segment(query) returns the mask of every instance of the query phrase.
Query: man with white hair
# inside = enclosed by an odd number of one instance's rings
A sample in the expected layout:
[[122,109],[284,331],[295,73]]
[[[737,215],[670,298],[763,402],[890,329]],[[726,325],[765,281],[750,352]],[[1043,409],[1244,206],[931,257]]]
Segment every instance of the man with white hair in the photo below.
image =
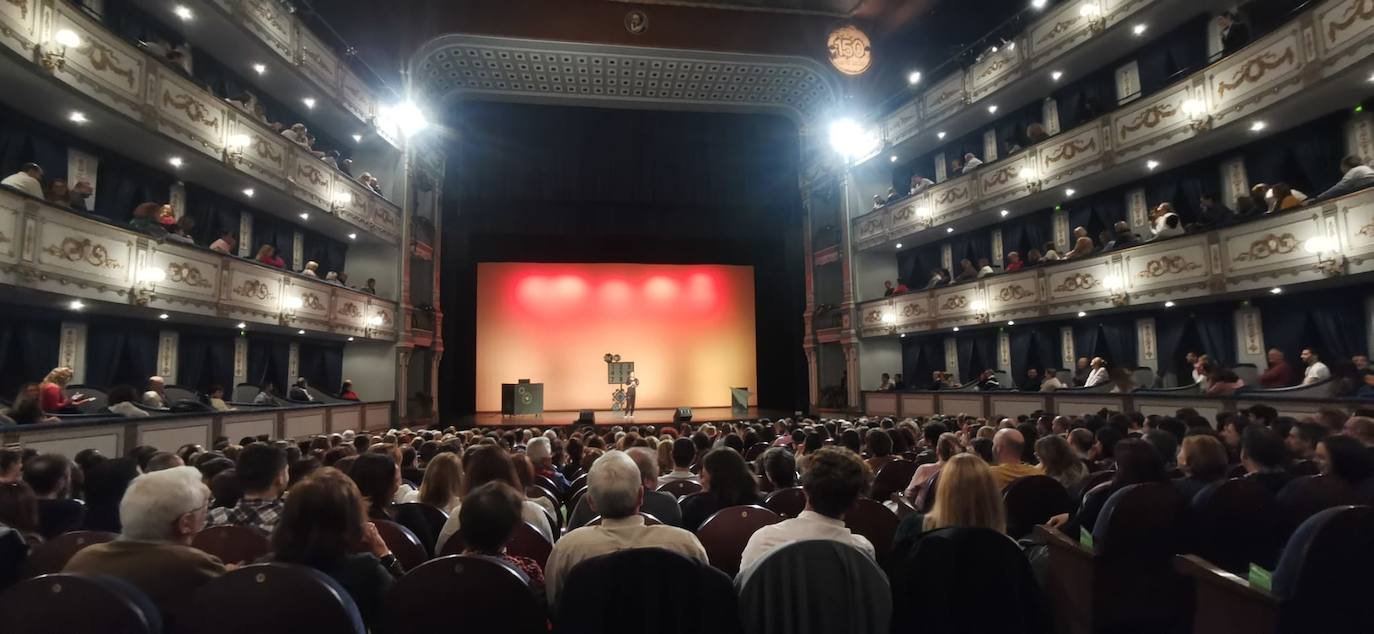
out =
[[[682,518],[680,506],[673,495],[657,491],[659,469],[656,452],[644,447],[633,447],[625,450],[639,469],[643,487],[643,498],[640,506],[642,512],[650,515],[669,526],[681,526]],[[568,525],[572,530],[584,526],[597,515],[587,496],[582,496],[568,520]]]
[[165,381],[163,377],[154,375],[148,378],[148,389],[142,396],[142,401],[143,405],[156,408],[167,408],[170,406],[165,394]]
[[707,554],[695,535],[682,529],[664,525],[646,525],[644,518],[639,512],[644,496],[642,473],[632,458],[622,451],[609,451],[595,461],[588,474],[588,493],[594,511],[602,516],[600,525],[582,527],[570,532],[555,544],[545,567],[545,590],[550,605],[556,606],[557,593],[563,579],[579,562],[598,556],[635,548],[662,548],[708,564]]
[[134,479],[125,491],[119,509],[122,532],[117,541],[86,547],[72,557],[63,571],[69,573],[109,575],[130,583],[146,594],[170,623],[178,614],[185,615],[195,592],[203,584],[225,573],[227,569],[219,559],[190,546],[193,538],[205,526],[210,496],[209,490],[202,482],[200,471],[193,467],[183,466],[141,475]]
[[572,485],[558,470],[554,460],[553,445],[548,437],[541,435],[530,440],[526,447],[526,454],[531,463],[536,474],[550,479],[565,492]]

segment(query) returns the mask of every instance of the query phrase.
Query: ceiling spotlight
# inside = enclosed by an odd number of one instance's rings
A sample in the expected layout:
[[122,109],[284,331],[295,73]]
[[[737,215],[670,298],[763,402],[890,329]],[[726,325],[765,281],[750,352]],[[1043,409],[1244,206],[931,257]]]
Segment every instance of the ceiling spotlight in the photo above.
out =
[[1140,23],[1142,24],[1136,24],[1132,29],[1132,33],[1137,36],[1141,35],[1145,32],[1147,28],[1146,24]]
[[1046,7],[1048,3],[1048,0],[1031,0],[1031,7],[1038,10]]
[[183,5],[176,5],[173,10],[174,15],[184,21],[191,20],[194,16],[193,12],[187,7]]
[[354,134],[353,133],[352,138],[355,142],[355,143],[359,143],[363,140],[361,139],[363,138],[361,134]]
[[1000,211],[1000,216],[1005,217],[1009,215],[1009,210],[1004,209]]
[[1006,322],[1008,326],[1013,326],[1015,325],[1015,321],[1014,320],[1010,320]]
[[954,231],[953,227],[947,227],[946,232],[949,233],[953,233]]
[[349,342],[353,342],[354,341],[354,337],[351,336],[347,338],[348,343]]
[[1061,79],[1063,75],[1063,71],[1056,71],[1051,72],[1051,77],[1052,81],[1057,81]]
[[72,300],[68,305],[71,310],[81,310],[86,306],[82,301],[78,299],[79,300]]
[[246,328],[246,323],[244,322],[238,322],[240,323],[236,324],[236,328],[241,330]]
[[316,104],[315,98],[311,97],[307,97],[302,100],[304,104],[308,108],[313,109]]
[[1148,170],[1154,170],[1159,166],[1159,162],[1155,160],[1149,160],[1145,163]]
[[960,331],[960,327],[957,326],[953,328],[953,332],[958,332]]
[[251,65],[253,71],[260,75],[264,75],[267,70],[267,65],[260,63],[255,63]]
[[82,112],[78,111],[72,111],[69,116],[69,121],[79,124],[83,124],[88,122],[88,118]]
[[299,214],[299,216],[302,220],[308,220],[309,218],[309,213],[307,212],[303,212]]
[[1076,191],[1071,188],[1069,188],[1065,190],[1065,196],[1067,197],[1071,197],[1075,195]]
[[165,313],[161,313],[159,316],[159,319],[164,320],[169,319],[169,314]]
[[895,245],[897,249],[899,249],[903,248],[903,244],[902,243],[898,243]]
[[879,142],[876,134],[865,130],[858,122],[851,118],[842,118],[831,123],[828,131],[830,145],[836,152],[847,159],[853,159],[869,156],[871,152],[877,149]]
[[1272,287],[1269,292],[1275,295],[1280,294],[1283,292],[1282,291],[1281,287]]
[[179,157],[174,156],[169,158],[169,164],[176,168],[182,168],[184,161]]
[[298,329],[298,335],[302,335],[306,334],[306,331],[304,329],[300,329],[299,331]]
[[1177,305],[1172,301],[1167,301],[1163,304],[1165,308],[1171,308]]
[[905,333],[900,333],[899,336],[899,338],[903,338],[905,337]]
[[908,75],[907,79],[909,84],[912,85],[918,84],[921,80],[922,76],[921,72],[917,71],[913,71]]
[[891,155],[890,158],[890,162],[894,163],[898,161],[899,157],[896,155]]
[[988,113],[990,114],[994,114],[998,111],[998,106],[994,104],[995,105],[989,105],[987,109]]
[[255,192],[254,188],[246,188],[241,191],[245,196],[250,198],[254,196]]
[[937,139],[943,140],[946,136],[946,132],[942,131],[938,131],[936,137],[937,135]]
[[1078,318],[1086,317],[1087,313],[1083,311],[1079,311],[1077,314]]
[[382,107],[378,119],[378,124],[385,129],[397,130],[403,135],[407,137],[422,131],[429,125],[426,115],[415,102],[408,99],[396,104]]
[[1259,132],[1265,129],[1268,125],[1263,121],[1254,121],[1251,125],[1249,129],[1252,132]]
[[348,235],[349,239],[354,240],[358,239],[357,238],[357,234],[355,233],[349,233]]

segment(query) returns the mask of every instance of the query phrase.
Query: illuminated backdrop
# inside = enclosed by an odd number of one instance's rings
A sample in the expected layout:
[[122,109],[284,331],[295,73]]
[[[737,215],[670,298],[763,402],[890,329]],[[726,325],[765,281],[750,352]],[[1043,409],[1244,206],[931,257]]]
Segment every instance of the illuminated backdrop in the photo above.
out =
[[605,353],[615,353],[634,363],[641,382],[637,395],[637,408],[729,406],[729,387],[756,387],[754,267],[716,265],[482,263],[478,264],[476,320],[477,354],[476,391],[477,411],[500,411],[500,385],[526,378],[545,385],[545,410],[608,409],[615,386],[606,384]]

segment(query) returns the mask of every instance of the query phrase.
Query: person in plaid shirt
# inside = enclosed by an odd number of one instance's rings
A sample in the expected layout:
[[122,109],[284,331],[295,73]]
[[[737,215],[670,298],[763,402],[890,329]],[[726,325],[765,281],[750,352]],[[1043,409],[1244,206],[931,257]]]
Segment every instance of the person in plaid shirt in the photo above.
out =
[[207,520],[207,526],[234,525],[251,526],[271,536],[277,524],[283,508],[282,495],[289,481],[287,455],[283,449],[259,442],[244,447],[239,456],[235,470],[243,492],[238,504],[232,507],[217,507],[210,510]]

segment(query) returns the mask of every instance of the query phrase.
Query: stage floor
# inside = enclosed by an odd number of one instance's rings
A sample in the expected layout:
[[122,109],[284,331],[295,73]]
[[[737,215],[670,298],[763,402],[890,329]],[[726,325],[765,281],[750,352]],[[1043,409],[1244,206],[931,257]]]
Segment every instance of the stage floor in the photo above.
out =
[[[457,421],[460,427],[479,426],[503,426],[520,427],[565,425],[574,423],[579,415],[579,410],[546,411],[543,415],[503,416],[498,412],[481,412],[461,417]],[[599,426],[634,424],[650,424],[657,425],[674,423],[675,408],[661,409],[639,409],[632,420],[622,417],[620,413],[607,410],[595,410],[595,423]],[[757,407],[750,407],[747,416],[732,416],[730,406],[709,408],[693,408],[692,423],[719,422],[790,416],[788,412],[761,409]]]

